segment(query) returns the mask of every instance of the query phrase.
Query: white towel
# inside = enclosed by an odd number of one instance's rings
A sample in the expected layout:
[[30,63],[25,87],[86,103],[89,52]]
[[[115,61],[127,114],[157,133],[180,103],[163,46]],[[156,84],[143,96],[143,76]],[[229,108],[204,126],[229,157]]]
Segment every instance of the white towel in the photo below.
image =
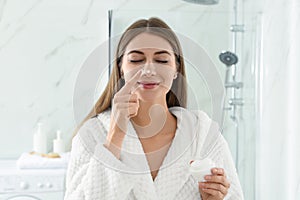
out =
[[17,161],[17,167],[20,169],[51,169],[55,168],[55,169],[59,168],[63,168],[65,169],[67,168],[70,155],[70,152],[66,152],[68,153],[64,153],[60,154],[60,158],[51,158],[43,157],[39,155],[33,155],[29,153],[22,153],[18,160]]

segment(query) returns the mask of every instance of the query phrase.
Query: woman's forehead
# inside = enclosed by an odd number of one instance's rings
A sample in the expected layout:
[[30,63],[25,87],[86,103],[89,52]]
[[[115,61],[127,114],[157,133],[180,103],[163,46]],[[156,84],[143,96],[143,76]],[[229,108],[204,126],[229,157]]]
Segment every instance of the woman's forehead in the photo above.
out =
[[161,37],[153,34],[145,33],[141,33],[132,39],[129,43],[126,48],[125,53],[128,53],[134,51],[143,51],[141,52],[150,51],[155,51],[153,52],[160,51],[166,51],[170,53],[173,53],[173,49],[168,41]]

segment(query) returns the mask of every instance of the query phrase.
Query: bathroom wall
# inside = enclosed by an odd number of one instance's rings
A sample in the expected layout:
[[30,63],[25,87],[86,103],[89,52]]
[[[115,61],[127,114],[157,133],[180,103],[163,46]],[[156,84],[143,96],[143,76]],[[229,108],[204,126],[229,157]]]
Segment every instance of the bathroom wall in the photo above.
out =
[[[38,120],[44,123],[44,129],[48,135],[48,150],[51,151],[51,142],[57,129],[61,129],[66,143],[70,144],[70,136],[75,125],[73,110],[73,94],[75,82],[82,64],[90,52],[105,39],[106,34],[102,27],[106,27],[105,9],[101,9],[100,1],[97,5],[91,5],[92,2],[78,1],[43,1],[29,0],[23,1],[13,0],[5,1],[0,1],[0,65],[1,69],[0,78],[1,83],[0,114],[0,158],[16,158],[23,152],[32,151],[32,138]],[[87,109],[84,100],[81,106]]]
[[[299,161],[300,149],[296,142],[299,141],[299,133],[300,129],[299,122],[299,106],[300,90],[296,87],[300,84],[298,76],[300,74],[299,67],[300,42],[298,36],[300,33],[300,2],[295,0],[283,1],[284,0],[276,1],[267,0],[261,1],[238,1],[238,24],[245,24],[245,32],[238,35],[239,44],[236,49],[240,54],[242,65],[239,64],[238,78],[244,82],[244,87],[240,93],[244,99],[245,103],[242,109],[239,110],[239,121],[238,132],[240,135],[236,137],[239,154],[244,156],[239,158],[237,163],[246,199],[287,199],[292,200],[300,198],[300,182]],[[252,32],[255,33],[250,36],[248,34]]]
[[299,121],[300,117],[300,108],[299,104],[300,100],[299,80],[300,71],[299,67],[300,63],[300,41],[299,37],[300,33],[300,2],[296,0],[278,1],[265,0],[262,6],[263,11],[262,16],[262,39],[261,66],[257,72],[258,97],[257,101],[258,109],[257,116],[259,120],[257,138],[257,147],[256,151],[257,157],[257,194],[256,199],[290,199],[288,200],[300,199],[300,175],[299,168],[300,148],[297,142],[300,141],[300,125]]
[[[171,0],[163,1],[155,0],[150,2],[134,0],[120,1],[86,1],[82,0],[70,1],[50,1],[28,0],[23,1],[13,0],[2,0],[0,4],[0,65],[2,73],[0,75],[1,87],[0,110],[0,158],[16,158],[23,152],[32,151],[32,139],[37,122],[43,122],[45,131],[48,135],[48,148],[50,152],[56,129],[61,129],[63,138],[69,147],[71,136],[75,126],[88,112],[99,95],[107,79],[106,75],[100,74],[100,70],[105,73],[108,66],[107,52],[97,52],[102,59],[97,61],[99,65],[97,73],[85,72],[85,60],[99,46],[103,49],[107,47],[108,31],[108,21],[107,10],[112,9],[116,13],[126,10],[148,10],[150,14],[153,9],[157,13],[174,12],[182,12],[191,13],[187,21],[182,21],[182,26],[175,28],[195,41],[206,50],[216,66],[221,78],[224,78],[224,66],[218,60],[218,54],[223,50],[228,48],[229,41],[228,32],[229,21],[227,16],[229,4],[227,0],[221,1],[219,5],[210,6],[196,5],[184,2],[180,0],[176,1]],[[85,87],[79,88],[78,84],[85,75],[94,80],[101,79],[96,90],[86,83]],[[224,35],[217,32],[220,28],[225,31]],[[215,23],[216,16],[219,22],[217,27]],[[210,36],[214,38],[214,42],[210,42]],[[210,103],[210,99],[205,99],[206,102]]]

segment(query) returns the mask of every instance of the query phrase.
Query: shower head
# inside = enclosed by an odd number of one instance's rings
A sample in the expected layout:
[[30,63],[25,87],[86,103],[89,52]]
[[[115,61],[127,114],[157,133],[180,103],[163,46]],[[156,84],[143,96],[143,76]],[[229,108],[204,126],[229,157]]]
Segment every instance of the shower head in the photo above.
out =
[[226,65],[228,67],[229,67],[237,63],[238,61],[238,57],[233,53],[229,51],[225,51],[227,52],[222,52],[219,56],[220,61]]
[[190,3],[198,4],[207,5],[209,5],[218,4],[219,2],[219,0],[182,0]]

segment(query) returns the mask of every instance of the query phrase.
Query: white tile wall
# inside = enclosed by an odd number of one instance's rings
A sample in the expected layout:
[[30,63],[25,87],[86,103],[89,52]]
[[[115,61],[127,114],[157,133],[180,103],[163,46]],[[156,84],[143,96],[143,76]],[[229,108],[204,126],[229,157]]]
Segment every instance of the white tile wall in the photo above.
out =
[[299,103],[300,91],[298,87],[300,82],[299,76],[300,72],[299,68],[300,62],[300,41],[298,36],[300,33],[300,2],[292,0],[286,1],[274,1],[266,0],[263,9],[263,40],[262,65],[259,71],[260,76],[259,81],[259,90],[260,94],[259,107],[259,120],[260,124],[259,129],[257,156],[258,156],[257,169],[257,199],[300,199],[300,183],[299,162],[300,149],[298,144],[300,127],[299,122],[300,117],[299,112]]
[[[173,12],[191,12],[189,20],[181,22],[190,30],[177,29],[185,32],[187,36],[192,37],[201,42],[212,55],[217,56],[220,51],[228,46],[228,37],[224,33],[224,38],[219,36],[215,24],[214,17],[223,18],[222,27],[226,27],[226,15],[228,4],[224,1],[214,6],[205,6],[190,4],[179,0],[175,1],[171,0],[165,1],[155,0],[150,2],[134,0],[129,1],[87,1],[81,0],[55,1],[39,1],[29,0],[25,1],[9,0],[0,1],[0,65],[2,73],[0,75],[1,84],[0,113],[0,137],[5,139],[0,139],[0,157],[18,157],[22,151],[30,151],[32,147],[32,136],[37,122],[42,120],[45,124],[45,130],[48,134],[48,148],[51,152],[51,143],[57,129],[62,129],[63,137],[69,145],[70,138],[75,124],[91,109],[93,98],[85,98],[99,95],[99,91],[90,91],[81,87],[82,106],[77,96],[73,98],[75,85],[82,74],[83,64],[91,52],[97,47],[107,45],[108,29],[107,10],[112,8],[116,11],[129,10],[156,10],[156,13]],[[209,42],[205,29],[212,32],[215,42]],[[106,69],[107,65],[106,56],[102,56],[103,63],[101,67]],[[197,31],[196,27],[204,24],[208,27]],[[219,16],[210,14],[212,12],[220,12]],[[223,73],[223,65],[219,73]],[[192,19],[199,13],[198,18]],[[99,88],[103,87],[103,81]],[[76,105],[74,110],[74,100]]]

